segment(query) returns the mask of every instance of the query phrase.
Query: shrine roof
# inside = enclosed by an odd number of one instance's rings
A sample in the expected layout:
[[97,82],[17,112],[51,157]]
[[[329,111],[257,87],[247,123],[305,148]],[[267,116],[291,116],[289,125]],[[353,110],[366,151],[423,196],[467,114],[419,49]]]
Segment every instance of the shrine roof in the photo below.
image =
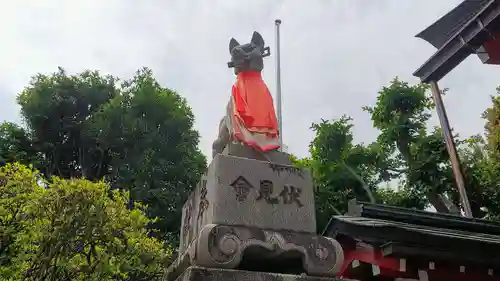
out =
[[[500,258],[497,253],[500,249],[500,225],[491,221],[480,219],[472,219],[454,215],[437,213],[352,201],[349,205],[349,212],[345,215],[332,217],[323,235],[338,239],[347,238],[353,241],[361,241],[379,248],[387,255],[412,256],[410,255],[440,257],[442,259],[454,259],[469,260],[476,263],[500,264]],[[468,252],[465,256],[458,253]]]
[[384,220],[359,217],[343,216],[336,216],[334,220],[344,223],[355,225],[362,227],[401,230],[407,232],[418,233],[426,235],[446,238],[467,240],[470,241],[484,242],[490,244],[496,244],[500,245],[500,236],[482,233],[471,232],[452,229],[425,226]]
[[477,49],[482,46],[485,41],[492,38],[492,33],[498,32],[500,25],[500,0],[465,0],[444,16],[415,36],[425,40],[438,49],[419,69],[415,71],[414,75],[420,78],[423,82],[438,81],[447,74],[470,55],[475,54]]
[[458,31],[487,4],[490,0],[465,0],[438,20],[415,36],[424,40],[431,44],[438,49],[440,48]]

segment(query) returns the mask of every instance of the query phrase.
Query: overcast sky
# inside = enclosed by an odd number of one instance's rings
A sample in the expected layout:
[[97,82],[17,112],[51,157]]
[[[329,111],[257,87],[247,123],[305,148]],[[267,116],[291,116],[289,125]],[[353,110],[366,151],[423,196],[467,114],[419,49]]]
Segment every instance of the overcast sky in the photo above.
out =
[[[377,136],[368,115],[361,110],[361,106],[374,104],[378,90],[396,76],[408,81],[417,82],[412,74],[435,50],[431,45],[413,36],[460,2],[460,0],[316,0],[309,1],[291,0],[133,0],[103,0],[69,1],[57,0],[31,1],[25,0],[11,1],[3,0],[0,13],[0,120],[19,121],[19,109],[15,102],[15,96],[36,72],[52,73],[61,65],[71,73],[94,69],[123,78],[130,78],[137,69],[146,66],[152,69],[162,85],[176,90],[188,100],[196,116],[196,127],[202,136],[200,148],[208,155],[234,79],[233,71],[227,68],[229,39],[233,36],[241,43],[249,42],[253,30],[259,31],[273,51],[275,46],[274,19],[282,18],[282,84],[283,94],[284,140],[292,153],[305,157],[313,134],[309,129],[311,123],[348,114],[354,118],[356,141],[371,142]],[[476,56],[469,58],[442,81],[440,85],[451,89],[445,100],[452,125],[461,135],[466,136],[482,132],[484,123],[479,114],[489,105],[489,97],[500,83],[498,67],[483,65]],[[264,78],[273,94],[275,93],[275,58],[272,54],[265,62]]]

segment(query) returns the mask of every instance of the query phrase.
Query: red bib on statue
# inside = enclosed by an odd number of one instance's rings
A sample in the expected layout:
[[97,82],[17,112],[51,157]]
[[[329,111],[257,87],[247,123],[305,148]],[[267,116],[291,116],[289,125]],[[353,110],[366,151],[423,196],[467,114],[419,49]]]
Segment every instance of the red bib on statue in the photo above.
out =
[[232,88],[232,99],[233,103],[232,110],[231,122],[233,126],[231,134],[235,139],[255,148],[259,148],[263,151],[266,151],[279,148],[279,139],[278,124],[274,108],[272,97],[267,86],[263,80],[260,72],[254,71],[239,72],[236,81]]

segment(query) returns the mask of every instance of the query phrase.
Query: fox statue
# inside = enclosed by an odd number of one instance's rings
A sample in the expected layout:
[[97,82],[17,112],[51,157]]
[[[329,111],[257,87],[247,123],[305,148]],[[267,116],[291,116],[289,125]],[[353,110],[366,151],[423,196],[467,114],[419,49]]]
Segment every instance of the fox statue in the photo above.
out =
[[267,86],[263,80],[261,74],[263,67],[263,58],[270,55],[269,47],[265,47],[264,39],[258,32],[254,32],[250,43],[241,45],[232,37],[229,43],[229,50],[231,57],[228,67],[233,68],[236,75],[236,80],[232,87],[230,99],[226,107],[226,113],[220,122],[218,137],[212,145],[213,153],[212,157],[219,153],[222,153],[225,147],[231,142],[239,142],[263,153],[280,148],[279,139],[278,124],[274,108],[272,97]]

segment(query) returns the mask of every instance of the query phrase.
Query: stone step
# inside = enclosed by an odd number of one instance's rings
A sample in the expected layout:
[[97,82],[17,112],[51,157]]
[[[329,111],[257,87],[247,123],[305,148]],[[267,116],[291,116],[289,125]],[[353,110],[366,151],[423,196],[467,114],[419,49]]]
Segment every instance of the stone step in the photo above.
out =
[[[359,281],[354,279],[316,277],[304,275],[297,275],[273,273],[240,270],[218,269],[198,267],[190,267],[182,273],[176,280],[179,281],[241,281],[245,280],[258,281],[332,281],[336,280],[351,281]],[[173,281],[175,280],[163,279],[165,281]]]

